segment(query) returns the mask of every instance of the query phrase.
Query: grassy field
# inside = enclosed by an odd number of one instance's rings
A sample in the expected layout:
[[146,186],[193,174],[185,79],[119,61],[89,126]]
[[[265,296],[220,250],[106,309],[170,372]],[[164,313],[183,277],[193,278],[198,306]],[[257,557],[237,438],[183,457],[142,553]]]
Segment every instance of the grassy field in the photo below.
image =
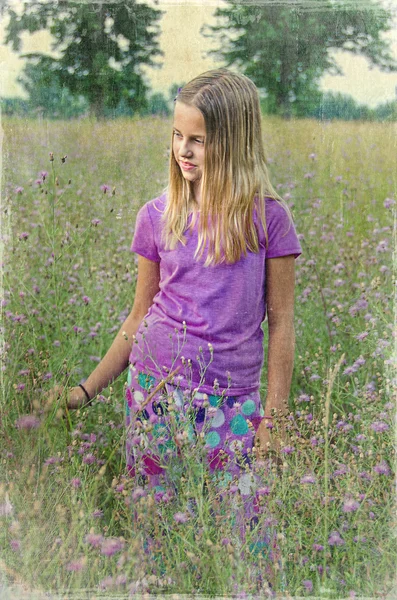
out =
[[[166,184],[171,121],[156,119],[99,122],[3,121],[4,138],[1,217],[2,263],[2,352],[0,414],[0,568],[5,582],[23,581],[25,585],[70,597],[79,590],[91,590],[94,597],[133,597],[156,592],[249,598],[252,571],[264,559],[253,556],[242,566],[228,520],[209,495],[198,518],[176,523],[173,515],[187,510],[184,494],[167,503],[147,493],[131,495],[131,481],[125,476],[123,376],[86,410],[66,414],[59,405],[44,411],[43,396],[56,382],[73,385],[85,379],[106,351],[133,303],[137,260],[129,251],[137,210],[143,203],[159,194]],[[264,120],[264,135],[273,184],[291,207],[304,252],[296,262],[296,360],[290,400],[289,444],[282,453],[282,466],[267,462],[260,466],[266,491],[258,498],[275,522],[283,569],[276,570],[276,592],[283,595],[332,598],[385,597],[394,589],[397,553],[395,522],[395,436],[396,362],[395,343],[396,209],[395,130],[390,124]],[[159,515],[168,528],[166,537],[160,537],[151,564],[142,560],[142,542]],[[143,517],[133,526],[131,503]],[[195,450],[186,446],[187,465]],[[190,484],[188,472],[182,486]],[[216,518],[207,517],[212,507]]]

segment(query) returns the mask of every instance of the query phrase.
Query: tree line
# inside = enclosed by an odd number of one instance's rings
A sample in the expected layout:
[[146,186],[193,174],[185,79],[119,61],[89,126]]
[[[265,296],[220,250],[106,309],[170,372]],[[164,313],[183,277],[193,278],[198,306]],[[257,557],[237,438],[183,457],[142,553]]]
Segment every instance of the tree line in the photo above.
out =
[[[340,50],[366,57],[370,64],[388,72],[397,70],[397,64],[383,35],[392,27],[393,13],[375,0],[294,0],[282,4],[267,0],[254,4],[233,0],[227,0],[222,8],[216,8],[217,25],[203,28],[202,35],[213,37],[218,43],[218,50],[214,51],[218,61],[249,76],[261,90],[263,111],[270,114],[301,117],[394,120],[396,116],[396,102],[390,102],[375,109],[361,106],[348,96],[320,92],[320,79],[326,73],[342,73],[333,56],[333,51]],[[20,13],[4,0],[1,9],[8,12],[9,18],[5,42],[16,52],[22,52],[22,33],[48,30],[52,37],[52,56],[39,53],[24,54],[26,65],[19,81],[28,95],[28,100],[2,99],[1,106],[6,114],[40,115],[51,118],[90,115],[96,118],[126,116],[137,114],[168,114],[172,95],[152,94],[145,79],[143,66],[160,67],[158,60],[161,56],[159,42],[161,10],[133,0],[95,3],[69,0],[48,1],[30,0]]]

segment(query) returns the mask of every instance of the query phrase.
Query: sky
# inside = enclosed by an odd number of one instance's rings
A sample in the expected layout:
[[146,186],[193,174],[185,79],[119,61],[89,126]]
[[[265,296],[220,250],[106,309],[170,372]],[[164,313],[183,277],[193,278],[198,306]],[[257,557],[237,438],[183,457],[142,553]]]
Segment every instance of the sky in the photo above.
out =
[[[160,46],[164,54],[161,60],[163,64],[160,69],[147,69],[146,74],[154,92],[168,93],[171,84],[186,82],[203,71],[220,66],[219,62],[208,56],[208,51],[214,47],[214,42],[202,36],[200,32],[203,25],[215,24],[214,12],[217,6],[221,6],[221,0],[178,0],[168,1],[160,0],[159,6],[164,12],[161,21],[161,29]],[[333,76],[326,74],[321,81],[321,89],[353,95],[356,101],[373,107],[379,104],[396,98],[397,82],[397,73],[382,73],[378,68],[370,68],[369,62],[364,58],[345,52],[338,52],[335,56],[343,71],[344,76]],[[0,22],[0,97],[24,96],[23,88],[16,82],[17,77],[24,65],[24,61],[3,44],[5,26],[8,18],[3,17]],[[24,35],[22,52],[50,52],[50,35],[46,32],[40,32],[31,36]],[[397,19],[396,26],[385,36],[390,40],[393,53],[397,60]],[[12,0],[16,7],[21,4],[20,0]],[[397,0],[394,0],[395,11],[397,15]]]

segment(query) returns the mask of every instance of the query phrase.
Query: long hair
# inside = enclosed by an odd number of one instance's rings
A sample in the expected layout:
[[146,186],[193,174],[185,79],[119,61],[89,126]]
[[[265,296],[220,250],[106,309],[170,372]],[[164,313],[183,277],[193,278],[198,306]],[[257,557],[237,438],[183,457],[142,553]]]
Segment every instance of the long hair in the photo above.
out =
[[[206,72],[193,79],[179,91],[176,100],[198,109],[203,115],[206,129],[204,163],[199,211],[193,210],[192,227],[198,218],[198,242],[195,254],[196,259],[201,258],[208,243],[208,248],[205,265],[236,262],[249,251],[259,252],[259,243],[253,215],[255,206],[266,233],[265,196],[283,202],[270,184],[262,138],[261,115],[258,91],[253,82],[248,78],[225,69],[218,69]],[[185,180],[171,150],[170,157],[169,184],[167,190],[167,202],[163,217],[163,232],[166,248],[174,249],[178,242],[187,243],[184,234],[187,228],[188,217],[195,205],[191,182]]]

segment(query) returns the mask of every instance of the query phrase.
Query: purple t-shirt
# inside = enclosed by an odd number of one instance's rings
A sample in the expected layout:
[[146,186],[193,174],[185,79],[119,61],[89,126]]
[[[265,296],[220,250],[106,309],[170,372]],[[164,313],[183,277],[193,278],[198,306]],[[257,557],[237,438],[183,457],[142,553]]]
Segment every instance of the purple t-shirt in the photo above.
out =
[[[301,249],[295,230],[282,206],[272,199],[266,199],[266,220],[268,235],[268,250],[265,245],[265,234],[259,219],[255,218],[261,250],[257,253],[249,252],[236,263],[204,267],[205,253],[198,263],[194,256],[197,244],[197,224],[186,232],[186,246],[179,243],[173,251],[165,250],[161,235],[162,222],[161,217],[166,201],[166,194],[145,204],[138,212],[131,250],[150,260],[160,263],[160,290],[154,298],[153,303],[138,329],[130,356],[130,363],[136,367],[136,373],[143,371],[157,378],[164,377],[169,371],[181,366],[178,375],[182,387],[198,388],[202,392],[219,395],[228,387],[228,395],[235,396],[247,394],[258,390],[263,362],[263,332],[260,325],[266,317],[265,294],[265,259],[300,254]],[[212,361],[209,343],[213,351]]]

